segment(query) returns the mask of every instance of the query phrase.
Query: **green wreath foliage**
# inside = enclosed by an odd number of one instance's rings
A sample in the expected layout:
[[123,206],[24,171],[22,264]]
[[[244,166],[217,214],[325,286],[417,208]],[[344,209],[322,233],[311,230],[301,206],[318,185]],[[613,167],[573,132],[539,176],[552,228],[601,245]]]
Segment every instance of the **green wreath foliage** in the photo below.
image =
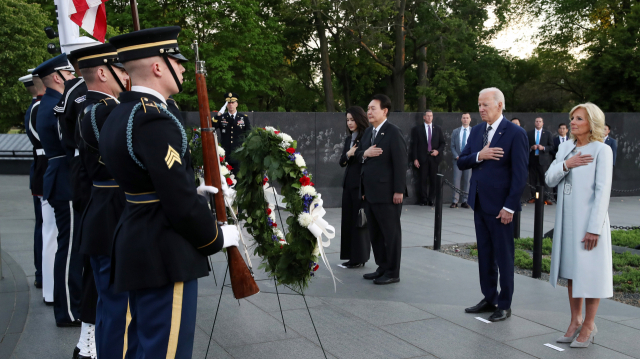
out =
[[[242,146],[235,150],[233,155],[240,163],[236,189],[236,203],[242,211],[239,215],[239,220],[245,220],[245,227],[257,244],[254,253],[263,259],[261,266],[270,276],[275,276],[279,283],[288,285],[297,290],[301,290],[307,287],[314,272],[318,268],[316,255],[313,254],[317,241],[310,231],[299,223],[298,216],[308,210],[310,199],[317,196],[307,196],[304,200],[299,193],[302,184],[313,185],[305,166],[300,167],[296,164],[294,151],[297,146],[297,141],[291,141],[289,147],[273,128],[253,128],[246,138]],[[282,186],[281,193],[286,204],[286,212],[281,210],[282,217],[291,214],[286,220],[285,244],[275,237],[272,222],[268,217],[269,207],[264,195],[263,185],[268,181],[276,181]],[[276,208],[276,218],[280,218]]]

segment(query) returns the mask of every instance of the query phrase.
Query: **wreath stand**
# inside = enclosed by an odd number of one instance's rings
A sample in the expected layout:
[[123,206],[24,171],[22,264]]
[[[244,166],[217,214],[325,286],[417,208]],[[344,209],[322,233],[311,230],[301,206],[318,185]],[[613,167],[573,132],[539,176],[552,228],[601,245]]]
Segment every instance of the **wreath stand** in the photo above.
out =
[[[277,277],[274,276],[274,282],[275,292],[269,291],[261,291],[261,293],[276,294],[278,300],[279,308],[283,324],[284,332],[287,332],[286,326],[280,300],[280,294],[287,295],[301,296],[303,299],[313,327],[325,359],[327,359],[327,355],[320,338],[309,308],[304,291],[298,291],[285,284],[282,285],[292,291],[292,293],[279,293],[278,286]],[[207,358],[211,343],[219,309],[223,292],[225,287],[231,287],[231,284],[226,284],[226,281],[229,267],[227,262],[225,273],[223,280],[218,303],[211,331],[206,353],[204,358]],[[276,198],[276,207],[281,223],[285,223],[282,219],[280,208],[277,202],[277,196],[274,188],[271,189],[274,191],[274,198]],[[260,279],[255,282],[270,281],[270,279]],[[232,209],[232,215],[238,224],[235,214]],[[283,225],[282,227],[286,234],[285,226]],[[238,304],[240,305],[239,299]]]

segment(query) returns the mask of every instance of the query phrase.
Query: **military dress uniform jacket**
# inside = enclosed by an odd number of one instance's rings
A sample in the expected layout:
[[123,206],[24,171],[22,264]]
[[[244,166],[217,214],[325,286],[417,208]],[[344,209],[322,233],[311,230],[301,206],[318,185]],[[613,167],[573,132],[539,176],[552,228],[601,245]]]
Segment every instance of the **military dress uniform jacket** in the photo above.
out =
[[40,106],[40,98],[27,111],[27,120],[25,127],[28,137],[33,146],[34,161],[32,165],[32,171],[30,179],[30,188],[33,196],[43,196],[43,178],[47,168],[47,159],[38,135],[36,128],[36,121],[38,110]]
[[113,179],[103,162],[99,152],[99,145],[100,131],[109,114],[115,109],[118,103],[114,98],[98,92],[88,91],[86,97],[84,115],[77,127],[82,141],[79,150],[83,166],[87,170],[88,178],[92,181],[91,196],[82,217],[80,231],[80,253],[88,255],[98,255],[111,256],[114,232],[125,206],[125,194]]
[[82,118],[85,105],[85,98],[87,91],[87,87],[83,78],[76,78],[65,82],[65,89],[59,102],[54,108],[60,127],[61,140],[66,153],[70,168],[70,177],[72,192],[73,209],[81,213],[83,212],[89,200],[91,193],[91,182],[79,156],[76,127],[78,121]]
[[213,127],[220,129],[221,136],[220,140],[220,144],[226,152],[227,160],[230,163],[236,163],[231,154],[237,147],[241,146],[246,135],[251,131],[251,127],[248,115],[237,112],[235,118],[227,112],[222,115],[215,116],[213,120]]
[[121,103],[110,114],[100,132],[100,154],[108,170],[126,194],[127,202],[115,232],[112,256],[112,278],[116,292],[158,287],[177,282],[184,282],[208,275],[208,264],[206,256],[218,252],[224,243],[223,234],[210,210],[206,199],[195,192],[195,180],[189,165],[191,161],[185,132],[178,118],[170,113],[160,99],[145,93],[129,91],[120,94]]
[[43,177],[43,200],[59,200],[70,201],[72,197],[69,166],[64,149],[60,141],[60,135],[58,126],[58,122],[53,110],[60,99],[62,94],[52,89],[47,88],[39,106],[36,122],[36,131],[38,134],[48,161],[46,171]]

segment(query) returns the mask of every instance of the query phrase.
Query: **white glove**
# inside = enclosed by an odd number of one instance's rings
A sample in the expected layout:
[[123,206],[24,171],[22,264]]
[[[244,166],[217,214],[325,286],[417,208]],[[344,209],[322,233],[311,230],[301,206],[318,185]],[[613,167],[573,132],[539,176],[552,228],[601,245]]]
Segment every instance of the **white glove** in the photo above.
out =
[[224,241],[223,248],[226,248],[232,246],[238,247],[239,241],[238,243],[239,237],[238,228],[234,225],[227,225],[229,224],[221,226],[221,227],[223,234]]
[[205,182],[203,180],[200,185],[200,186],[197,187],[197,193],[202,196],[206,197],[208,193],[209,194],[214,194],[218,193],[218,189],[215,187],[211,186],[207,186],[203,183]]

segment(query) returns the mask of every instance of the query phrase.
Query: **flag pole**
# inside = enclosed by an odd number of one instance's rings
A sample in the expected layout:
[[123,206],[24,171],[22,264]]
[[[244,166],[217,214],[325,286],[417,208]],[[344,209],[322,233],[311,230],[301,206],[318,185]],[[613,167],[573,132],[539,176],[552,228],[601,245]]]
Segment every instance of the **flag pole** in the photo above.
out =
[[131,10],[132,14],[134,31],[139,31],[140,29],[139,19],[138,14],[137,4],[136,0],[130,0]]

